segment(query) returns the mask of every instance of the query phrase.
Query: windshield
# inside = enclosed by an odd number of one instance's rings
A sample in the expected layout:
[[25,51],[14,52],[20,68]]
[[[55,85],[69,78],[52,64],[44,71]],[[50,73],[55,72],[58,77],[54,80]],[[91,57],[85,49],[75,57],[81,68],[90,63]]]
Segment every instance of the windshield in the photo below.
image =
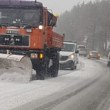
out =
[[86,51],[85,47],[80,47],[79,50],[82,51]]
[[64,44],[64,46],[62,50],[63,51],[73,52],[75,49],[76,45],[74,44]]
[[99,53],[97,52],[92,51],[91,54],[96,55]]
[[41,16],[40,11],[41,13],[40,9],[11,9],[13,8],[9,9],[3,8],[4,9],[0,9],[0,24],[2,25],[6,24],[4,25],[8,24],[6,25],[19,25],[17,26],[25,25],[38,26],[40,23],[40,14]]

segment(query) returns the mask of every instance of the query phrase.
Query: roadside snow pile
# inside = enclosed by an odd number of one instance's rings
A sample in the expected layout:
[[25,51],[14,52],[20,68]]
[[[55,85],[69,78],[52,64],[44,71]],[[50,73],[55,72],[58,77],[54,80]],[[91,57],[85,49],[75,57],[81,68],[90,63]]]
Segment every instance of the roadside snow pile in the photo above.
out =
[[32,65],[30,59],[26,57],[23,57],[21,61],[17,61],[6,59],[0,59],[0,80],[12,82],[21,82],[19,83],[23,82],[26,83],[30,81],[32,76]]

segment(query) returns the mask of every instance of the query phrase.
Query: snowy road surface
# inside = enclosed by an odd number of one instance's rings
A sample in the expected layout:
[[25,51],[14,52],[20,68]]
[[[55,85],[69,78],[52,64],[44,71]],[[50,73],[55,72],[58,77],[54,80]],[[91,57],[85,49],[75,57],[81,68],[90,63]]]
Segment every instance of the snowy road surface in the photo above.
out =
[[74,71],[66,70],[60,70],[59,73],[59,77],[55,78],[49,78],[43,81],[38,80],[34,80],[29,83],[22,83],[4,82],[0,81],[0,110],[108,110],[109,106],[110,98],[109,99],[110,87],[110,80],[109,82],[110,74],[110,70],[103,61],[99,61],[89,60],[85,58],[80,58],[80,64],[78,65],[78,69]]

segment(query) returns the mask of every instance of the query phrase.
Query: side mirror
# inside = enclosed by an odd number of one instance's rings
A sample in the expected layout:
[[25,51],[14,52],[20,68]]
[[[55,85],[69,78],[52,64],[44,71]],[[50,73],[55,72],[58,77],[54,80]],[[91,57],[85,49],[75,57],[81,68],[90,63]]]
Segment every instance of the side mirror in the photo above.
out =
[[78,54],[79,52],[79,50],[77,50],[74,52]]

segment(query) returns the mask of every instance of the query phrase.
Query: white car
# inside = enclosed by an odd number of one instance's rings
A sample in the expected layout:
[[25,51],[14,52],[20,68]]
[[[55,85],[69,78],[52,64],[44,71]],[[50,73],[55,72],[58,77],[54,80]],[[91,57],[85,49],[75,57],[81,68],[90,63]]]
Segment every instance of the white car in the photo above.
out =
[[108,64],[106,65],[110,66],[110,53],[109,51],[108,58]]
[[76,69],[77,67],[78,60],[78,56],[77,43],[71,42],[64,42],[64,46],[62,50],[60,52],[60,62],[59,60],[60,65],[60,69],[64,69],[68,68],[72,70]]
[[86,46],[82,45],[78,45],[79,55],[81,56],[85,56],[86,58],[87,54],[87,50]]

